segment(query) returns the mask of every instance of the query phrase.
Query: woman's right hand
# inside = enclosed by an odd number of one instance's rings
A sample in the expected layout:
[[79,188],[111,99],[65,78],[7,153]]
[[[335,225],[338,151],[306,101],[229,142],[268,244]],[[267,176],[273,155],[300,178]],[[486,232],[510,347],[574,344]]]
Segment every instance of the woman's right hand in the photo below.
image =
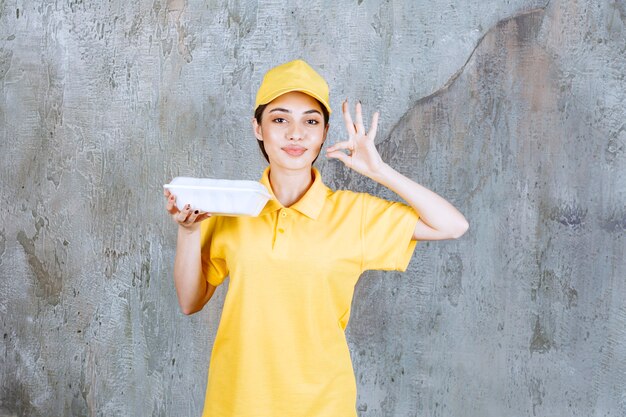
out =
[[189,204],[186,204],[183,210],[179,210],[176,205],[176,198],[166,187],[164,190],[164,194],[167,200],[166,209],[172,217],[175,222],[180,226],[190,230],[190,231],[199,227],[200,222],[212,216],[210,213],[198,210],[192,210]]
[[201,242],[203,238],[200,229],[201,222],[212,216],[212,214],[198,210],[192,210],[188,203],[181,211],[176,206],[176,198],[168,189],[164,189],[164,194],[167,200],[166,209],[173,219],[178,225],[176,249],[173,274],[179,304],[184,314],[192,314],[201,310],[214,294],[216,287],[211,285],[205,277],[207,272],[203,271],[202,256],[202,250],[206,252],[207,248],[203,249]]

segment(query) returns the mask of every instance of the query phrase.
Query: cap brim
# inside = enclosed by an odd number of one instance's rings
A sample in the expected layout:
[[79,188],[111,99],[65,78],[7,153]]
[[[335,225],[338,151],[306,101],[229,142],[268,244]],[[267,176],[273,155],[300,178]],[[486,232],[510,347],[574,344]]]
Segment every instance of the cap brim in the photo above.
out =
[[309,90],[301,88],[294,87],[292,88],[287,88],[279,90],[270,95],[265,97],[261,100],[260,100],[258,105],[266,104],[270,102],[281,95],[285,94],[289,92],[296,91],[302,92],[311,96],[316,99],[325,106],[329,113],[329,116],[332,112],[329,104],[325,102],[325,100],[315,93]]

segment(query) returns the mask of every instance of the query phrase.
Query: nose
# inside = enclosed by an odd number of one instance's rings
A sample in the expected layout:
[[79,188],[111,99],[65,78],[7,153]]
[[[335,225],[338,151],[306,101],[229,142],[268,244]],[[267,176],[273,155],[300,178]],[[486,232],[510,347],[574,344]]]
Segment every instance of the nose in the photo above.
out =
[[302,131],[299,125],[297,124],[293,124],[291,129],[289,133],[289,139],[292,140],[301,140],[303,137]]

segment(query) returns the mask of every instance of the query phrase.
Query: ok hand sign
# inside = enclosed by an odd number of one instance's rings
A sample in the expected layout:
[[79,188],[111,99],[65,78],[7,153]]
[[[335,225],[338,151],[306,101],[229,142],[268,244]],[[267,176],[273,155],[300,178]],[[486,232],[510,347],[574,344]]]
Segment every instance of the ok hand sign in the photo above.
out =
[[[338,159],[350,168],[361,174],[371,178],[380,171],[384,164],[374,144],[374,139],[376,134],[379,112],[375,112],[373,116],[369,132],[365,133],[365,128],[363,124],[362,109],[360,101],[356,103],[356,123],[353,122],[349,109],[347,98],[342,104],[343,116],[349,139],[345,141],[337,143],[327,148],[326,153],[326,157]],[[342,152],[342,150],[348,150],[349,154]]]

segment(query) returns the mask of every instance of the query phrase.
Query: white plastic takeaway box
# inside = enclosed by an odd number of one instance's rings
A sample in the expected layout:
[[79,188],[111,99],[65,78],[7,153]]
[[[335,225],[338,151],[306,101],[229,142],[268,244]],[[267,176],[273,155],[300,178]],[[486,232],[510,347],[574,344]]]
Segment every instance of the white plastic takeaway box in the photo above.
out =
[[194,209],[198,209],[215,215],[226,216],[257,216],[271,197],[265,186],[259,182],[244,180],[233,180],[201,178],[185,177],[176,177],[170,183],[164,185],[176,198],[176,206],[181,211],[187,203]]

